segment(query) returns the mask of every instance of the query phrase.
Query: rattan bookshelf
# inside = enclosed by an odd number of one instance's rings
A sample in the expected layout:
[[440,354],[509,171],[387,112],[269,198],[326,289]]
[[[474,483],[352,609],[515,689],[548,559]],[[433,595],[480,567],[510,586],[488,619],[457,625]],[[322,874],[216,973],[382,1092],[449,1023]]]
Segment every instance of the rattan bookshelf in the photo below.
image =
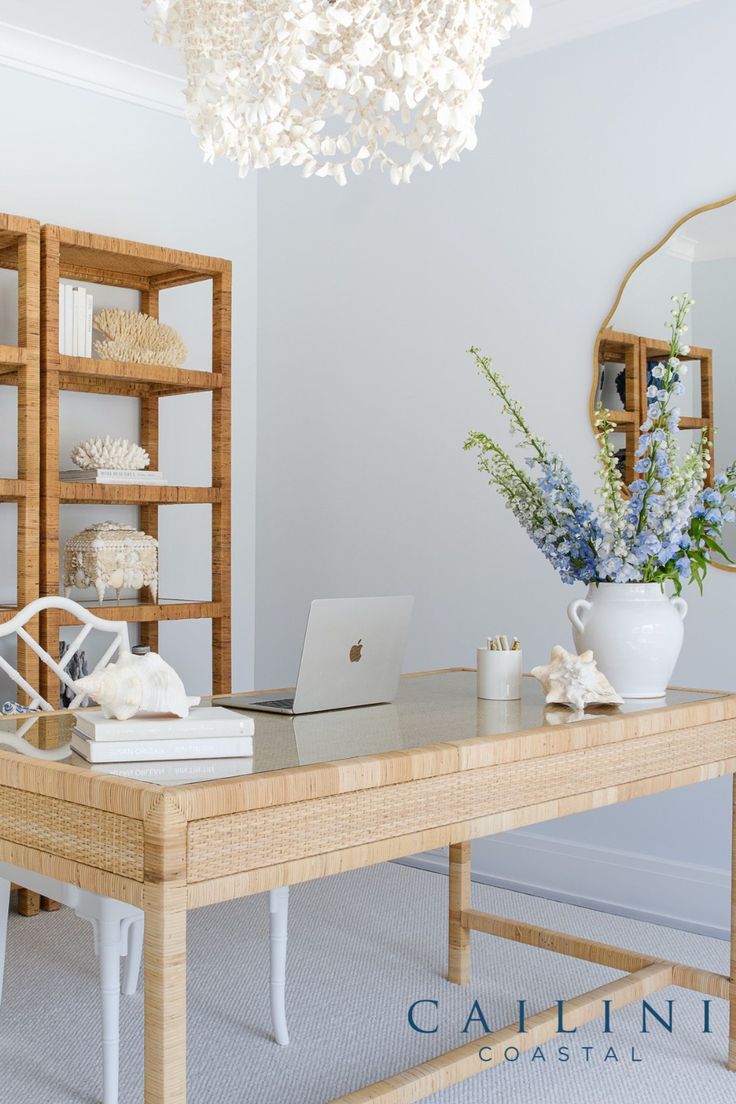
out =
[[[625,456],[624,475],[627,484],[635,478],[634,468],[641,427],[647,407],[647,372],[650,361],[666,359],[669,355],[669,344],[665,341],[612,330],[605,330],[600,333],[597,358],[600,385],[600,370],[608,364],[622,365],[625,376],[625,408],[607,411],[609,419],[625,437]],[[684,430],[706,430],[711,444],[714,438],[713,381],[712,349],[693,347],[683,360],[697,365],[699,373],[700,401],[700,415],[681,417],[679,426]],[[712,455],[708,479],[714,478],[714,460]]]
[[[0,384],[17,388],[17,475],[13,478],[0,478],[0,502],[17,504],[17,563],[15,604],[0,606],[0,622],[7,621],[22,607],[39,595],[39,455],[38,451],[40,406],[39,355],[40,331],[39,300],[40,226],[36,220],[0,213],[0,268],[17,271],[18,280],[18,320],[16,345],[0,345]],[[31,682],[38,671],[36,657],[19,641],[18,666]]]
[[[15,503],[17,512],[16,593],[14,602],[0,606],[0,623],[9,620],[19,609],[39,595],[39,539],[40,463],[39,458],[40,378],[39,374],[40,346],[39,284],[40,276],[40,225],[36,220],[0,213],[0,268],[17,272],[17,341],[15,345],[0,344],[0,385],[16,387],[17,391],[17,472],[14,478],[0,478],[0,503]],[[38,660],[32,651],[18,640],[17,667],[32,684],[38,679]],[[18,912],[28,916],[36,914],[41,906],[39,896],[18,886]]]
[[[41,594],[56,594],[60,588],[60,510],[67,504],[137,505],[140,528],[158,538],[158,509],[164,505],[208,503],[212,511],[212,587],[209,601],[141,600],[89,603],[101,617],[138,623],[141,640],[155,649],[158,644],[158,623],[164,621],[205,618],[212,621],[212,681],[214,693],[229,691],[231,674],[230,547],[231,390],[231,263],[225,260],[45,224],[41,230]],[[138,398],[140,414],[140,444],[149,452],[152,469],[158,466],[159,404],[168,396],[211,391],[212,486],[206,487],[170,486],[107,486],[62,483],[59,478],[59,397],[61,391],[89,392]],[[212,369],[196,370],[65,355],[59,353],[58,287],[60,278],[131,289],[139,293],[141,311],[157,318],[160,291],[204,280],[212,284]],[[63,613],[51,611],[41,624],[42,645],[54,656],[58,655],[60,627],[67,622]],[[59,693],[52,676],[41,671],[42,691],[46,697]]]

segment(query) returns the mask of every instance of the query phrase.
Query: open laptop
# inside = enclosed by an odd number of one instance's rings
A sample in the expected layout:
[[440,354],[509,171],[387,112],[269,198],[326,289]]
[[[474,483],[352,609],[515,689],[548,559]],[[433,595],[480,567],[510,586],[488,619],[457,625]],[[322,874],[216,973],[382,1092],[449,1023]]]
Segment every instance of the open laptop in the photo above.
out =
[[397,692],[413,604],[412,596],[342,599],[316,599],[311,604],[295,691],[292,695],[264,700],[245,699],[240,696],[219,696],[213,700],[218,705],[247,710],[258,710],[293,715],[393,702]]

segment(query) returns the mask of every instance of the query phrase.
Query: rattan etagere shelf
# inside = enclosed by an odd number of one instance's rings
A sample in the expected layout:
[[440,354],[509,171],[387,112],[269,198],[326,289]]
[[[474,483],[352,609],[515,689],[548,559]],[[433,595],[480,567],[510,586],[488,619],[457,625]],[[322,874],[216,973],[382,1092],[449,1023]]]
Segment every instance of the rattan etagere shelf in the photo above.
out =
[[[16,594],[14,604],[0,605],[0,623],[10,620],[19,609],[39,595],[39,544],[40,462],[38,444],[40,433],[40,224],[36,220],[0,213],[0,268],[17,271],[17,345],[0,344],[0,385],[17,387],[17,476],[0,478],[0,502],[17,504]],[[38,660],[32,651],[19,640],[17,666],[32,683],[38,678]],[[41,904],[37,895],[19,887],[18,911],[25,915],[35,915]]]
[[[0,268],[17,271],[17,345],[0,344],[0,385],[16,387],[17,391],[17,476],[0,478],[0,502],[17,504],[17,562],[15,603],[0,606],[0,623],[9,620],[18,609],[37,597],[39,590],[39,455],[38,451],[40,398],[39,394],[40,314],[39,310],[40,224],[36,220],[0,213]],[[37,659],[31,652],[19,641],[18,665],[32,682],[38,671]]]
[[[625,481],[629,484],[635,477],[634,469],[641,428],[647,407],[648,366],[654,361],[665,360],[669,355],[669,344],[665,341],[608,329],[601,332],[598,345],[598,362],[601,367],[607,364],[619,364],[623,366],[625,385],[625,409],[611,409],[607,413],[609,419],[625,437],[624,468]],[[712,367],[712,349],[692,347],[683,360],[697,364],[699,372],[700,400],[701,412],[699,416],[682,416],[679,427],[684,430],[707,430],[710,442],[714,441],[714,425]],[[714,459],[712,454],[708,479],[714,476]]]
[[[158,622],[202,618],[212,620],[212,681],[214,693],[230,690],[230,562],[231,266],[229,261],[46,224],[41,230],[41,559],[40,592],[58,593],[60,576],[59,511],[68,504],[138,505],[141,529],[158,537],[158,506],[203,503],[212,506],[212,584],[210,600],[169,599],[88,603],[102,617],[138,623],[141,640],[155,649],[158,645]],[[211,391],[212,485],[207,487],[102,485],[66,483],[59,479],[59,392],[76,391],[138,398],[140,402],[140,444],[148,451],[153,469],[158,466],[159,402],[167,396]],[[158,318],[159,291],[205,280],[212,283],[212,354],[210,371],[64,355],[59,354],[58,286],[60,278],[131,289],[139,293],[141,311]],[[67,621],[64,613],[48,612],[41,628],[42,645],[53,655],[58,654],[60,629]],[[58,691],[51,675],[42,689],[46,698]]]
[[111,394],[131,395],[140,397],[173,395],[220,390],[223,385],[222,373],[177,368],[112,360],[100,360],[83,357],[59,356],[60,389],[64,390]]
[[[101,604],[96,601],[82,601],[80,604],[89,608],[97,615],[105,619],[124,620],[132,623],[145,624],[179,620],[206,619],[220,620],[223,615],[223,603],[214,601],[168,598],[159,598],[156,603],[143,600],[133,599],[109,600]],[[73,616],[60,611],[58,617],[59,625],[75,624]]]

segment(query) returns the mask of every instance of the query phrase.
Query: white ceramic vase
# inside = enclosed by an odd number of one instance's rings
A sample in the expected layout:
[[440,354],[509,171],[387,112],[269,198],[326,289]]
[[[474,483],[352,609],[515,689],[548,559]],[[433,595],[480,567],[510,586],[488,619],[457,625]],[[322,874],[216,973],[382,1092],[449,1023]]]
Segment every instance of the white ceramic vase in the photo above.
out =
[[658,583],[600,583],[590,585],[586,599],[578,599],[570,603],[567,613],[572,625],[574,643],[578,653],[592,649],[599,668],[623,698],[655,698],[664,696],[682,646],[687,603],[680,597],[666,597]]

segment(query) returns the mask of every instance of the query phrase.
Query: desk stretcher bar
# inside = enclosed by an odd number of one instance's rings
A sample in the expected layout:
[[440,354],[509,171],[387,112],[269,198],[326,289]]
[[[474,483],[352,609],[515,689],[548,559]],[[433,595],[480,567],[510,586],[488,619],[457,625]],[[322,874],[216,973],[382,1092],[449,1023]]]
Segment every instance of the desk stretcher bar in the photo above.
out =
[[[565,1001],[565,1025],[572,1029],[601,1018],[605,1012],[605,1001],[611,1001],[609,1008],[615,1009],[645,998],[658,990],[673,984],[717,998],[729,999],[730,979],[726,976],[523,922],[506,919],[470,908],[471,888],[470,842],[450,846],[448,978],[453,983],[464,985],[470,981],[470,931],[477,931],[626,972],[624,977]],[[369,1086],[334,1100],[334,1104],[409,1104],[501,1064],[509,1047],[521,1053],[551,1040],[557,1034],[559,1011],[556,1005],[527,1018],[523,1033],[516,1024],[507,1026]],[[732,1050],[729,1065],[734,1068]]]

